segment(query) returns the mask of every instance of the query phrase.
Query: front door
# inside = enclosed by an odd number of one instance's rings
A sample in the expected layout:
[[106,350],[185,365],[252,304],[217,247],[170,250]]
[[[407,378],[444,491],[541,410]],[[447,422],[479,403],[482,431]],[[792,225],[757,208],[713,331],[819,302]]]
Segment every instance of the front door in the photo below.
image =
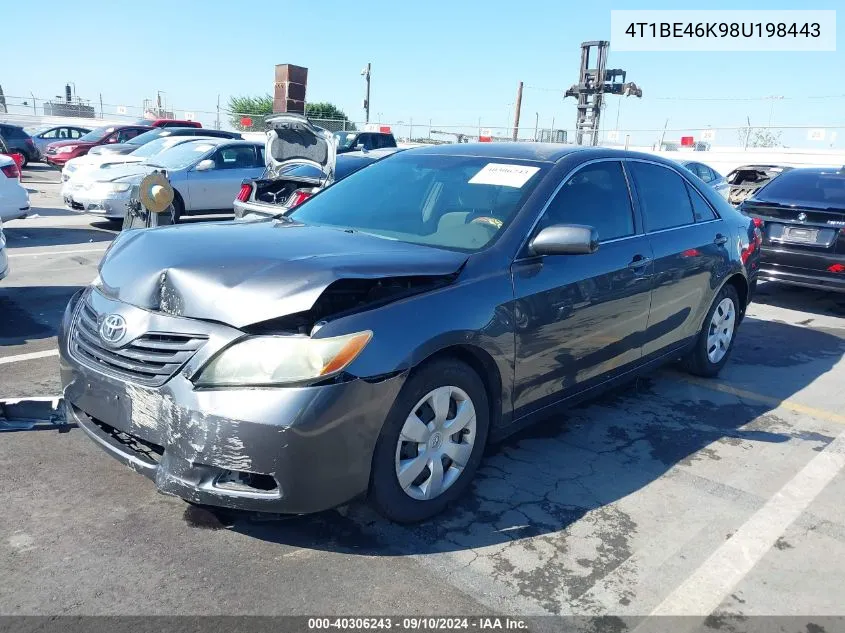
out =
[[652,254],[648,239],[640,230],[633,211],[628,183],[620,161],[608,160],[587,164],[566,181],[549,205],[534,232],[555,224],[586,224],[597,229],[600,241],[598,252],[586,255],[522,256],[512,265],[516,343],[514,399],[515,417],[519,417],[629,369],[640,361],[643,335],[648,323],[652,275]]
[[666,165],[631,159],[627,164],[632,177],[645,228],[654,254],[654,282],[649,323],[643,346],[643,357],[658,356],[684,344],[697,335],[710,304],[714,285],[724,278],[730,264],[729,241],[730,230],[696,189],[674,169]]
[[255,145],[248,144],[228,145],[217,149],[210,157],[215,163],[214,168],[204,171],[197,171],[193,169],[188,173],[189,200],[187,211],[231,211],[243,179],[259,178],[264,170],[264,162]]

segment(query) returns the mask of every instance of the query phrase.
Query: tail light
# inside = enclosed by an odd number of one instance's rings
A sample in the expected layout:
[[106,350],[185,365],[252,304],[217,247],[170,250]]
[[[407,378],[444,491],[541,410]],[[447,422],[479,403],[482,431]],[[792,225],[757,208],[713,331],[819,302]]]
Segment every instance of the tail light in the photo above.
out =
[[243,202],[247,202],[249,199],[252,192],[253,188],[252,184],[248,183],[243,183],[237,196],[236,200]]
[[292,195],[288,206],[291,208],[298,206],[313,195],[312,191],[305,189],[297,189]]
[[15,179],[20,178],[21,173],[17,165],[13,163],[12,165],[3,166],[0,170],[6,177]]
[[25,144],[33,148],[35,147],[34,142],[31,138],[27,138],[26,140],[25,138]]
[[757,217],[753,217],[752,222],[755,228],[762,229],[764,226],[764,222],[761,218]]
[[845,272],[845,266],[841,263],[837,263],[832,265],[827,269],[830,272],[837,273],[841,273]]

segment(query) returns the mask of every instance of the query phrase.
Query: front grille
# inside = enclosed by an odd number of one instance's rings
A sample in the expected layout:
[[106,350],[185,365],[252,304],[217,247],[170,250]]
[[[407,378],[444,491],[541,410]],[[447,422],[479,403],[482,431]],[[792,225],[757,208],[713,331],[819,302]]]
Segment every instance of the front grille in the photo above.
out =
[[104,346],[99,335],[99,320],[97,312],[84,300],[72,325],[69,348],[72,354],[77,360],[101,372],[133,382],[149,386],[161,386],[183,366],[206,341],[204,336],[154,332],[146,333],[119,349],[111,349]]

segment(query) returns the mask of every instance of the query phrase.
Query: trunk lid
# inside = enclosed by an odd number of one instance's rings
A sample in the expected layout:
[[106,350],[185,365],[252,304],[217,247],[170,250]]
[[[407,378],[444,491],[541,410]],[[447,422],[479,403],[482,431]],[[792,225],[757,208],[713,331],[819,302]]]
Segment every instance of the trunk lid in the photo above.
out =
[[268,128],[265,155],[268,178],[275,178],[288,166],[296,164],[306,164],[313,165],[321,171],[325,185],[331,184],[334,178],[336,159],[336,140],[331,132],[313,125],[307,118],[301,115],[287,113],[272,116],[265,121]]
[[809,205],[784,205],[756,200],[747,200],[742,207],[743,212],[751,216],[760,218],[764,221],[763,238],[763,246],[778,251],[786,251],[790,253],[788,264],[794,267],[825,271],[831,263],[832,256],[845,254],[845,208],[832,208],[822,209]]

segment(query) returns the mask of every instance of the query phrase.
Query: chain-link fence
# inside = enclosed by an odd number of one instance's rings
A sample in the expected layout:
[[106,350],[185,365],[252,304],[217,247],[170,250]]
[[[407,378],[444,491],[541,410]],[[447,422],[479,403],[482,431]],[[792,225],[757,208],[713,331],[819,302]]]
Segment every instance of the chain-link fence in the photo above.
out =
[[[685,127],[640,127],[628,129],[599,129],[597,143],[604,146],[667,151],[702,151],[723,150],[752,152],[757,149],[790,149],[827,152],[845,149],[845,125],[812,125]],[[57,96],[47,99],[31,96],[0,96],[0,119],[27,127],[36,127],[69,119],[80,125],[88,124],[92,128],[100,125],[126,123],[153,118],[173,118],[199,121],[204,127],[260,133],[264,131],[267,117],[272,115],[230,111],[223,107],[212,109],[178,108],[150,101],[135,106]],[[334,132],[371,129],[389,129],[400,142],[425,144],[458,143],[481,141],[536,141],[556,143],[575,143],[578,135],[573,128],[554,124],[541,126],[538,119],[534,125],[522,125],[516,130],[511,126],[489,125],[480,119],[471,125],[410,118],[406,120],[374,121],[369,122],[340,119],[312,119],[314,124]],[[583,141],[589,144],[589,136]]]

